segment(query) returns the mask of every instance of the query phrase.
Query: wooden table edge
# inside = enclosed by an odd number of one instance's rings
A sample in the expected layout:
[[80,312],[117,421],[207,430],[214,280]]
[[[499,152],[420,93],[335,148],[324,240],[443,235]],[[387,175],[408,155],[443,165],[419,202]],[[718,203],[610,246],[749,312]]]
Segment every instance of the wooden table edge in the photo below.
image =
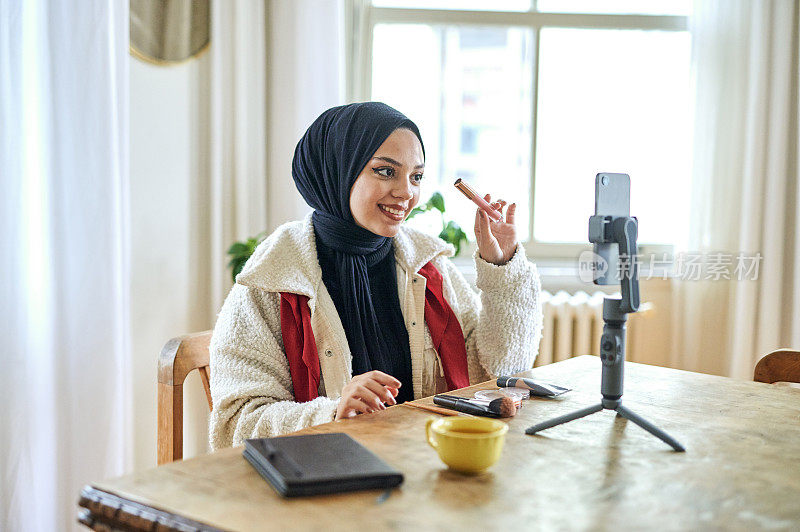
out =
[[222,529],[184,517],[148,505],[142,504],[110,492],[98,489],[91,485],[85,485],[81,491],[78,506],[84,508],[78,512],[77,521],[92,530],[120,530],[120,525],[124,526],[125,530],[148,531],[156,530],[163,531],[180,531],[197,530],[207,532],[222,532]]

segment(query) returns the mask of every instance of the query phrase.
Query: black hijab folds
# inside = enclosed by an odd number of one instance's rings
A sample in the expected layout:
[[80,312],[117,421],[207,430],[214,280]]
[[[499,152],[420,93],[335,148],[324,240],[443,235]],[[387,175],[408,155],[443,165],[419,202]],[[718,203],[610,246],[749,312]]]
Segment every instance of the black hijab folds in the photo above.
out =
[[323,281],[331,295],[343,324],[353,359],[353,374],[357,375],[375,369],[392,375],[402,382],[397,401],[413,399],[409,340],[399,303],[397,289],[392,239],[375,234],[356,225],[349,206],[351,189],[358,176],[383,142],[398,128],[409,128],[422,141],[417,126],[401,113],[383,103],[365,102],[331,108],[320,115],[308,129],[297,145],[292,166],[292,173],[296,186],[305,200],[314,210],[312,217]]

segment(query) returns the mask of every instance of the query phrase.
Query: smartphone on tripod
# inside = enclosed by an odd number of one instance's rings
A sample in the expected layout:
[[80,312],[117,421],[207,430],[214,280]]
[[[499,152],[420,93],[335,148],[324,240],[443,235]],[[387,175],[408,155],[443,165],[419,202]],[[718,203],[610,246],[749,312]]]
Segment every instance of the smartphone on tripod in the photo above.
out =
[[[616,173],[598,173],[595,178],[595,215],[599,216],[624,217],[630,216],[630,178],[628,174]],[[592,281],[598,285],[612,285],[621,283],[619,255],[619,246],[614,242],[594,243],[595,274]],[[629,256],[626,260],[630,260]]]
[[628,174],[600,173],[595,176],[595,214],[589,218],[588,240],[594,245],[593,267],[595,267],[593,281],[598,285],[621,284],[621,297],[610,296],[603,299],[603,331],[600,341],[599,357],[602,365],[601,386],[602,399],[600,403],[530,426],[525,432],[530,435],[605,410],[613,410],[671,446],[675,452],[682,452],[686,449],[672,437],[622,404],[627,314],[638,311],[639,304],[639,291],[637,257],[638,219],[630,216],[630,178]]

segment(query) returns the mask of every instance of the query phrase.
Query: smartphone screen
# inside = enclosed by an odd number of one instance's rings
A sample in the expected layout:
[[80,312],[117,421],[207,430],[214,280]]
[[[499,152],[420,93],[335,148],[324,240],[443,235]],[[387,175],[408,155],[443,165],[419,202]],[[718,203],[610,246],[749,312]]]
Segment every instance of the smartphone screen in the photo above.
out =
[[[628,174],[612,173],[598,173],[595,179],[595,214],[603,216],[626,217],[630,216],[630,178]],[[594,253],[599,256],[597,260],[606,265],[605,271],[599,270],[594,282],[599,285],[619,284],[620,280],[618,244],[614,243],[594,244]]]

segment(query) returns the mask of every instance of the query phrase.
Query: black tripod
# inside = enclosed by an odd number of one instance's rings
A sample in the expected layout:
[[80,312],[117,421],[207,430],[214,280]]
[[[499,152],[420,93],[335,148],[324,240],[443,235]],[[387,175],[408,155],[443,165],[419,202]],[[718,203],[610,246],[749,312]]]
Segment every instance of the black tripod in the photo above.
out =
[[636,259],[638,223],[635,217],[623,216],[619,217],[595,215],[590,218],[589,241],[595,244],[617,243],[620,257],[627,260],[621,269],[621,299],[605,298],[603,306],[604,327],[601,342],[600,358],[603,366],[602,371],[601,389],[602,399],[600,403],[532,426],[526,430],[526,434],[535,434],[540,431],[581,418],[605,409],[613,410],[671,446],[676,452],[685,452],[684,447],[666,433],[622,405],[626,326],[627,314],[638,311],[639,303],[638,266]]

